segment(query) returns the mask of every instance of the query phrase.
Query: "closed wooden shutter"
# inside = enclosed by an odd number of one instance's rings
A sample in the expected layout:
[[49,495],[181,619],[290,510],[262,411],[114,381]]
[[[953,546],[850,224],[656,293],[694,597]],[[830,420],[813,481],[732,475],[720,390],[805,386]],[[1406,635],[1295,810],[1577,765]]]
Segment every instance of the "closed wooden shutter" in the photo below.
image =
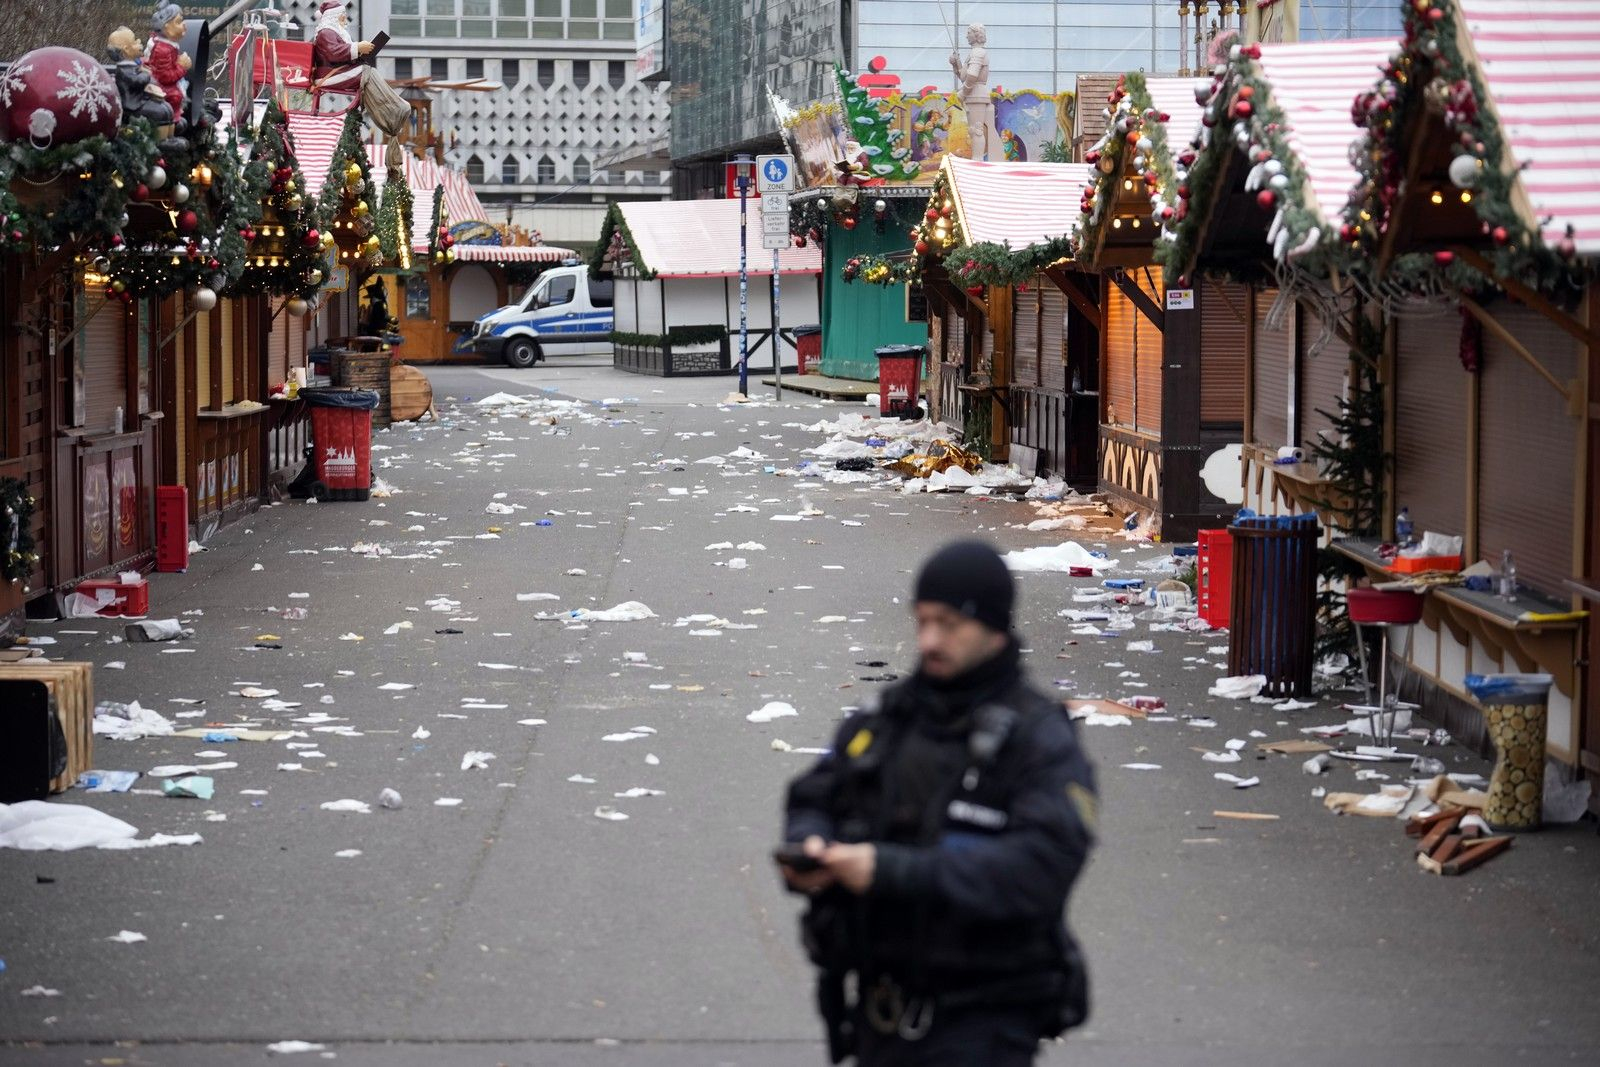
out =
[[1105,424],[1132,428],[1135,415],[1134,380],[1137,310],[1118,287],[1113,284],[1108,286],[1105,313],[1106,330],[1105,349]]
[[223,300],[218,304],[221,320],[221,356],[220,361],[223,404],[229,404],[237,399],[235,387],[235,361],[241,358],[236,340],[235,325],[236,300]]
[[967,328],[965,318],[952,310],[944,317],[947,326],[944,362],[959,364],[964,363]]
[[1288,414],[1291,349],[1288,322],[1278,329],[1268,328],[1267,318],[1278,294],[1277,289],[1259,289],[1253,293],[1254,339],[1253,349],[1252,400],[1253,425],[1251,437],[1255,443],[1274,449],[1289,443]]
[[199,312],[195,316],[193,322],[195,349],[193,357],[195,370],[196,392],[200,409],[208,409],[212,407],[210,398],[211,380],[211,316],[217,312]]
[[[1137,383],[1136,402],[1137,411],[1136,426],[1140,431],[1157,435],[1162,432],[1162,412],[1164,356],[1163,333],[1135,308],[1137,337],[1136,370]],[[1161,269],[1154,266],[1133,271],[1129,275],[1158,308],[1165,307],[1165,294]]]
[[296,324],[296,320],[281,309],[285,301],[278,299],[271,302],[271,312],[274,316],[268,336],[267,361],[267,380],[269,388],[283,383],[288,378],[290,332]]
[[[1068,303],[1066,295],[1052,283],[1044,281],[1039,291],[1041,304],[1040,349],[1040,382],[1044,388],[1063,392],[1067,389],[1066,372],[1066,341],[1065,334]],[[1087,383],[1087,388],[1093,389],[1097,383]]]
[[1467,374],[1457,359],[1459,340],[1459,317],[1453,309],[1441,309],[1434,313],[1406,314],[1399,319],[1396,360],[1395,509],[1408,508],[1417,532],[1430,531],[1451,535],[1466,534],[1465,490],[1468,448]]
[[[1558,392],[1500,338],[1486,329],[1481,377],[1479,439],[1480,473],[1478,555],[1498,566],[1503,549],[1511,549],[1519,580],[1558,596],[1564,594],[1563,580],[1575,576],[1573,553],[1573,524],[1575,457],[1582,422],[1568,415]],[[1567,382],[1580,375],[1581,350],[1575,340],[1533,309],[1502,301],[1489,308],[1496,318],[1558,381]]]
[[1298,396],[1297,409],[1301,430],[1300,445],[1308,451],[1324,432],[1332,438],[1333,419],[1340,413],[1340,401],[1346,394],[1349,366],[1349,347],[1336,336],[1329,336],[1316,353],[1312,355],[1312,348],[1322,336],[1323,322],[1303,305],[1298,312],[1300,343],[1300,372],[1297,380]]
[[1210,426],[1243,425],[1247,362],[1249,296],[1248,289],[1243,285],[1206,279],[1201,282],[1198,293],[1201,322],[1201,423]]
[[1031,286],[1028,291],[1015,290],[1013,308],[1013,355],[1012,384],[1029,386],[1037,384],[1040,360],[1039,333],[1039,305],[1038,289]]
[[[92,316],[73,342],[82,347],[85,371],[85,413],[84,428],[93,432],[104,432],[112,427],[115,409],[127,405],[127,367],[128,311],[119,300],[108,301],[99,293],[85,293],[80,304],[84,314]],[[124,429],[138,421],[124,413]]]

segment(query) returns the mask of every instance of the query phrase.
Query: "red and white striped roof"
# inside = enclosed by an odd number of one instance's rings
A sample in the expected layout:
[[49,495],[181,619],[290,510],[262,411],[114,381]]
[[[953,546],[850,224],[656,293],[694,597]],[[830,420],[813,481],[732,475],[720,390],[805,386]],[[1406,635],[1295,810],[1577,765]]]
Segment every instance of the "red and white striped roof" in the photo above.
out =
[[1521,167],[1519,178],[1547,244],[1557,243],[1572,225],[1579,255],[1600,254],[1600,4],[1589,0],[1457,0],[1494,110],[1498,117],[1513,164]]
[[1258,67],[1271,86],[1271,101],[1282,113],[1287,122],[1286,138],[1307,175],[1308,208],[1318,213],[1324,224],[1340,219],[1359,174],[1350,161],[1351,146],[1364,135],[1351,119],[1352,101],[1360,94],[1370,90],[1380,76],[1380,68],[1398,48],[1398,41],[1389,37],[1302,43],[1262,43]]
[[[735,198],[659,202],[620,202],[616,205],[622,213],[636,248],[635,266],[663,278],[736,277],[739,273],[740,250],[739,235],[740,204]],[[748,276],[771,275],[772,253],[761,248],[759,200],[748,204]],[[792,246],[779,253],[779,274],[818,274],[821,270],[821,256],[814,244],[800,249]]]
[[942,166],[954,199],[958,226],[966,243],[996,243],[1015,251],[1074,234],[1079,226],[1082,188],[1095,169],[1087,164],[1061,163],[983,162],[947,155]]
[[1146,86],[1153,108],[1169,117],[1164,125],[1168,150],[1173,153],[1180,151],[1192,140],[1201,125],[1202,107],[1196,102],[1196,87],[1209,86],[1209,79],[1169,78],[1146,78]]
[[297,162],[301,170],[305,187],[303,191],[307,197],[314,198],[319,195],[324,184],[346,119],[343,114],[324,115],[297,111],[288,112],[288,128]]

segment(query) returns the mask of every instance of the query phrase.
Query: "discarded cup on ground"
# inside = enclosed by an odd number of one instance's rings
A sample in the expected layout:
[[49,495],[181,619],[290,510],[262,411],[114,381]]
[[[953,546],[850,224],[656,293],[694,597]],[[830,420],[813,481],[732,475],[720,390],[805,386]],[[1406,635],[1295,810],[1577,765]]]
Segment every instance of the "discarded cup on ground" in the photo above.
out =
[[381,807],[391,810],[399,810],[403,805],[403,800],[400,794],[392,788],[386,787],[380,792],[378,800]]
[[1332,765],[1332,759],[1326,754],[1320,754],[1305,761],[1302,765],[1303,773],[1314,775],[1319,775],[1328,771]]
[[1432,757],[1418,756],[1412,761],[1411,770],[1427,776],[1437,776],[1447,773],[1447,768],[1443,761]]

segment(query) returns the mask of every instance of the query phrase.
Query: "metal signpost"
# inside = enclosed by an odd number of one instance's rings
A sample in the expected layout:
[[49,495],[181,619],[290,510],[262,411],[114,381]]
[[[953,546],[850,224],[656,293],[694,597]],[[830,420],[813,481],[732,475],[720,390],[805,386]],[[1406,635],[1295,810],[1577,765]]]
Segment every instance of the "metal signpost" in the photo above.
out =
[[795,185],[794,157],[787,155],[763,155],[756,158],[757,187],[761,197],[763,248],[772,251],[771,278],[771,349],[773,361],[776,398],[782,400],[782,342],[780,324],[780,252],[791,245],[788,198]]
[[740,394],[748,397],[748,265],[747,208],[753,171],[756,164],[750,155],[740,153],[727,165],[735,182],[740,203],[740,334],[739,387]]

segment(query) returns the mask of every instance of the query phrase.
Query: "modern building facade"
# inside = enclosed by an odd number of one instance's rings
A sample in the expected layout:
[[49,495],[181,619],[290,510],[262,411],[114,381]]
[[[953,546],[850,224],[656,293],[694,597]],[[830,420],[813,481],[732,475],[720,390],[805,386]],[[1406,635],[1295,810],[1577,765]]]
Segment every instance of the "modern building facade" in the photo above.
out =
[[[365,40],[382,29],[392,37],[379,59],[379,71],[394,80],[429,79],[433,83],[497,82],[502,88],[485,91],[443,90],[433,93],[433,124],[446,138],[448,163],[465,171],[496,223],[508,209],[514,223],[541,232],[546,241],[567,246],[595,241],[609,200],[662,198],[668,194],[669,176],[665,169],[607,168],[606,161],[666,133],[668,107],[665,86],[643,82],[636,61],[634,0],[351,0],[353,28]],[[282,0],[307,35],[315,22],[316,0]]]
[[[1077,74],[1139,70],[1173,75],[1193,66],[1194,36],[1212,26],[1240,25],[1252,3],[1186,0],[733,0],[670,0],[667,13],[666,64],[672,83],[671,155],[675,198],[716,195],[722,184],[722,162],[736,152],[781,151],[767,91],[799,106],[832,95],[831,66],[838,61],[857,74],[871,69],[895,79],[900,90],[914,94],[927,87],[947,92],[953,88],[949,57],[955,45],[966,54],[966,26],[977,21],[987,28],[991,87],[1009,90],[1033,89],[1051,93],[1074,90]],[[1280,0],[1258,17],[1295,18],[1301,40],[1398,34],[1399,6],[1385,0]]]

